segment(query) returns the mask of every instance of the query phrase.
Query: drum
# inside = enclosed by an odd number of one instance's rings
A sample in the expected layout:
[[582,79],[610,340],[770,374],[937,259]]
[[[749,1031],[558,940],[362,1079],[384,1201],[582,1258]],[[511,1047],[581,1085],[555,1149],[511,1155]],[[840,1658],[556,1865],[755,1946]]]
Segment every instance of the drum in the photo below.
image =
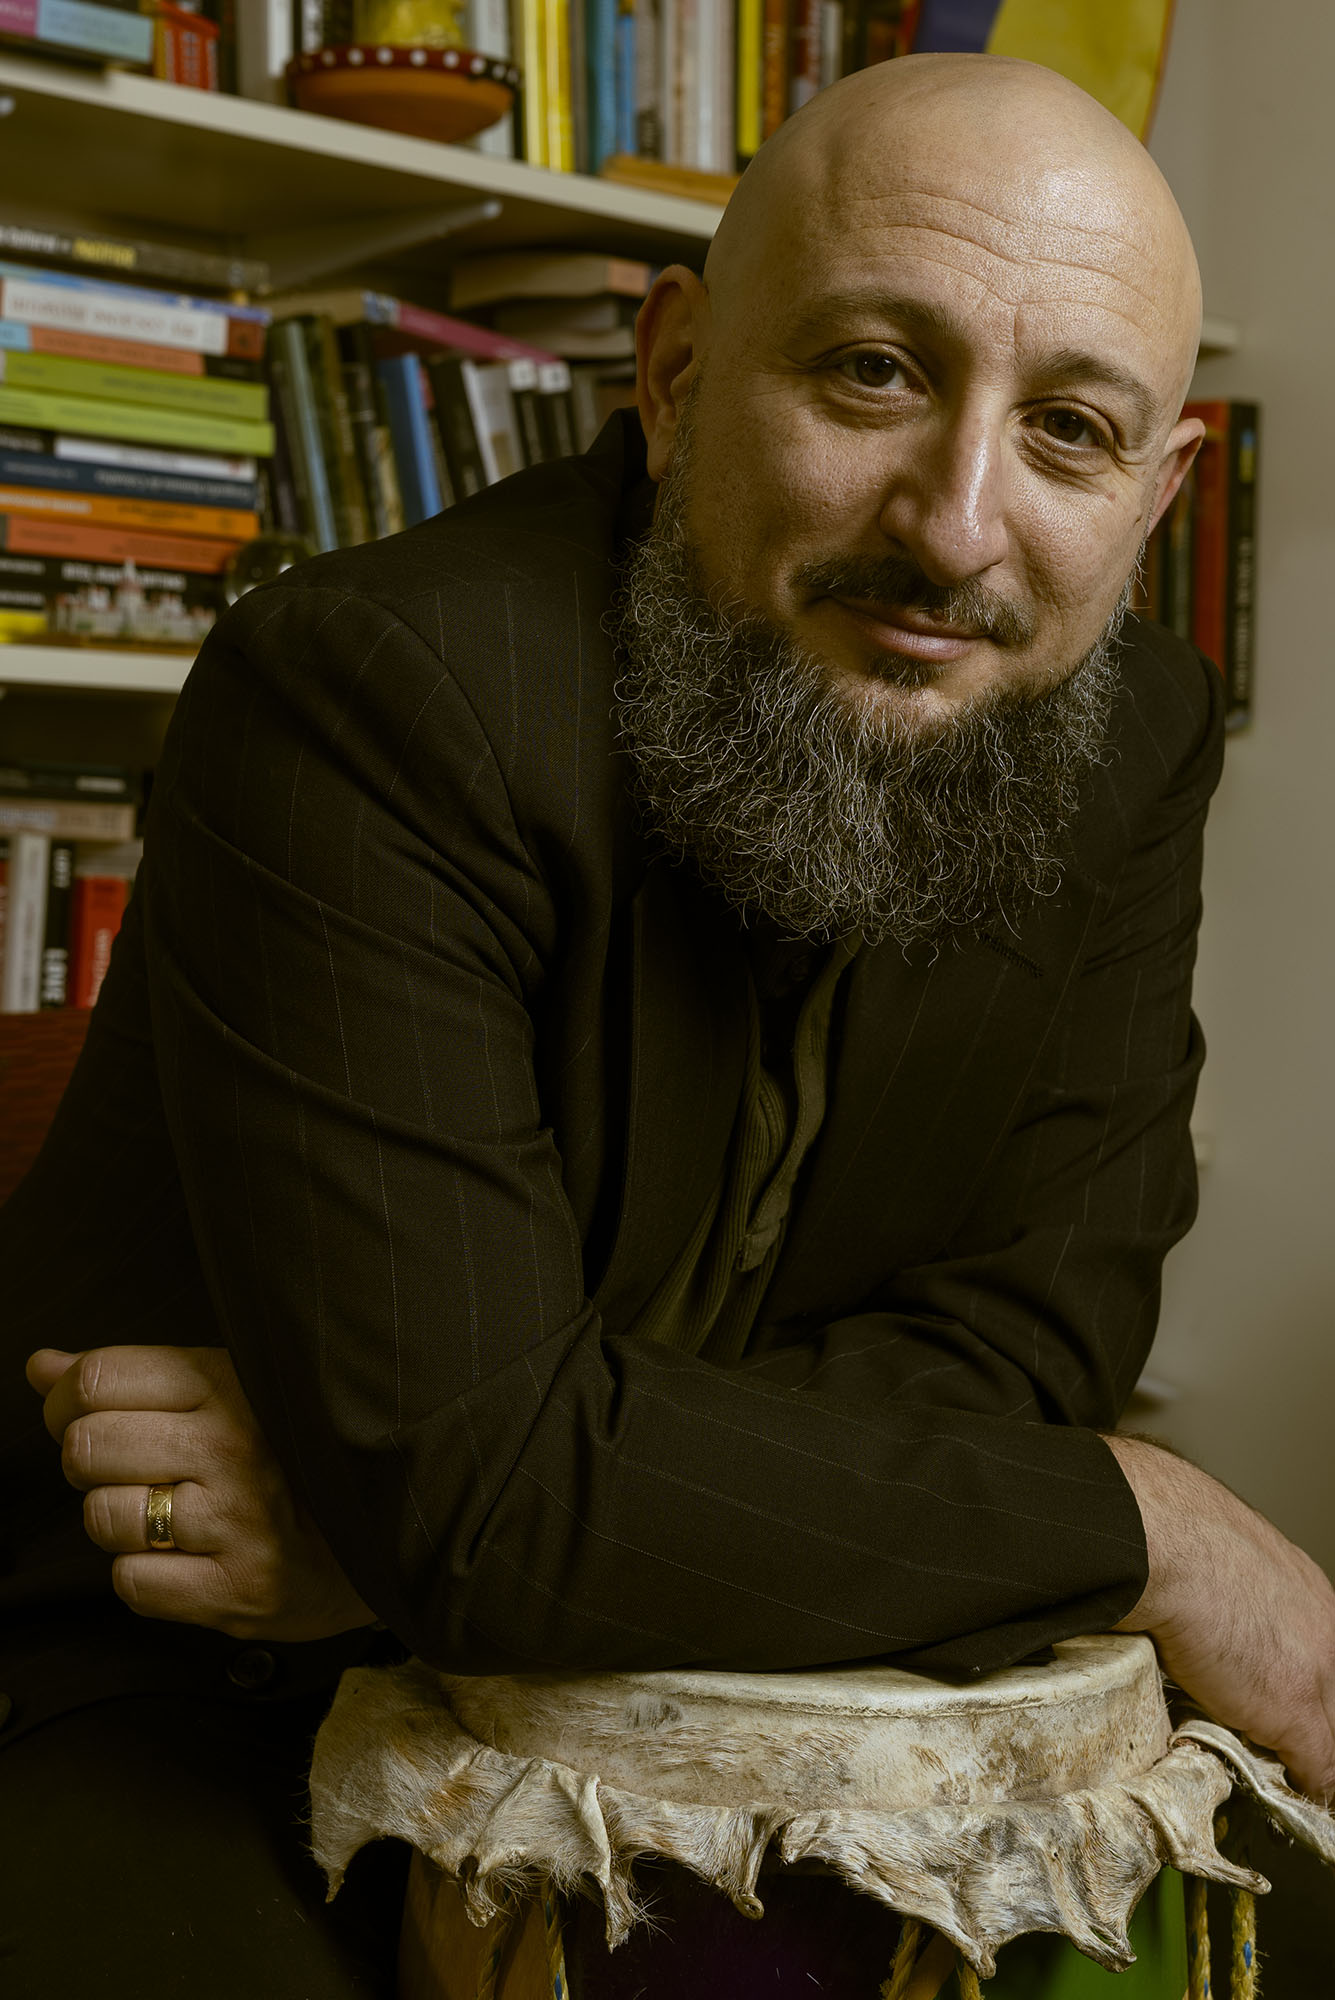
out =
[[[1117,1986],[1131,2000],[1182,2000],[1185,1961],[1180,1886],[1169,1873],[1141,1909],[1139,1938],[1129,1936],[1132,1913],[1166,1869],[1260,1891],[1268,1884],[1218,1851],[1213,1823],[1236,1778],[1335,1861],[1329,1821],[1285,1787],[1279,1767],[1208,1722],[1172,1732],[1152,1645],[1141,1637],[1099,1636],[1062,1642],[1051,1657],[957,1686],[883,1667],[762,1675],[701,1672],[462,1679],[420,1665],[350,1671],[318,1736],[312,1772],[313,1845],[335,1891],[352,1856],[369,1839],[395,1834],[417,1849],[404,1935],[401,1991],[412,2000],[594,2000],[693,1994],[693,2000],[789,1991],[780,1967],[750,1990],[741,1972],[702,1986],[698,1965],[721,1966],[732,1943],[706,1944],[687,1975],[692,1930],[720,1919],[766,1943],[797,1909],[818,1954],[856,1932],[852,1967],[818,1962],[795,1975],[849,2000],[932,2000],[958,1958],[969,1982],[995,1974],[997,1951],[1019,1937],[1026,2000],[1056,2000],[1153,1949],[1163,1963]],[[597,1898],[598,1950],[590,1949],[589,1896]],[[1071,1941],[1084,1962],[1033,1933]],[[679,1940],[666,1940],[664,1896]]]

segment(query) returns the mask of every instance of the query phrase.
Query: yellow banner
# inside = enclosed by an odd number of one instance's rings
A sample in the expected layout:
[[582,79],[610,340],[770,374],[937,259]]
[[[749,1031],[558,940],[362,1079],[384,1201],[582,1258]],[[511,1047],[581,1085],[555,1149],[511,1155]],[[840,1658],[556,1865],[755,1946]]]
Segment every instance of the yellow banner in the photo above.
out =
[[1172,0],[1003,0],[987,42],[988,51],[1040,63],[1071,79],[1108,108],[1143,140],[1149,128],[1172,12]]

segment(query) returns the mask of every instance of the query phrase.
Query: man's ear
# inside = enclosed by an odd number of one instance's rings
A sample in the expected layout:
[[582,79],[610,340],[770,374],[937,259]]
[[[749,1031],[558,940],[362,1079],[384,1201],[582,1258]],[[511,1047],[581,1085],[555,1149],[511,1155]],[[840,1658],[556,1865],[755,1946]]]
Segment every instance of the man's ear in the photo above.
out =
[[671,454],[681,404],[691,385],[702,348],[708,314],[708,294],[701,278],[682,265],[673,265],[663,270],[646,298],[636,321],[637,377],[637,402],[648,449],[648,473],[656,481],[663,479]]
[[1182,418],[1168,435],[1160,465],[1155,497],[1146,532],[1151,532],[1167,510],[1178,491],[1198,451],[1205,434],[1205,426],[1199,418]]

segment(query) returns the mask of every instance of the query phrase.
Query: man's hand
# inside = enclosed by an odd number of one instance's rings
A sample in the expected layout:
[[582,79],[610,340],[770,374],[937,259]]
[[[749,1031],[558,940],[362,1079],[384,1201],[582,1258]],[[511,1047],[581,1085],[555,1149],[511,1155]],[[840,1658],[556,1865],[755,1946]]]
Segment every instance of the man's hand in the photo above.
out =
[[[212,1626],[238,1638],[308,1641],[372,1623],[375,1617],[346,1580],[327,1544],[296,1501],[256,1424],[225,1349],[126,1347],[98,1348],[76,1356],[45,1348],[29,1358],[27,1380],[45,1399],[45,1425],[61,1447],[65,1477],[84,1493],[84,1524],[93,1542],[113,1555],[113,1587],[131,1609],[147,1617]],[[146,1514],[149,1485],[172,1485],[172,1550],[150,1550]]]
[[1118,1630],[1146,1632],[1155,1640],[1165,1672],[1214,1718],[1281,1756],[1295,1784],[1325,1804],[1335,1795],[1335,1592],[1318,1566],[1264,1518],[1195,1466],[1141,1440],[1113,1436],[1107,1440],[1136,1496],[1146,1531],[1150,1574],[1146,1592]]

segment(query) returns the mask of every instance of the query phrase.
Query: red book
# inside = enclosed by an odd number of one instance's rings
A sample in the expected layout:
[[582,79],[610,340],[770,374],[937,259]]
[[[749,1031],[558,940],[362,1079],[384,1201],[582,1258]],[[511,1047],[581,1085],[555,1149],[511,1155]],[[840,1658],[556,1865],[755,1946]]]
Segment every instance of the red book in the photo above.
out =
[[762,138],[769,138],[785,120],[789,107],[789,15],[788,0],[764,0],[763,31]]
[[69,934],[69,1004],[85,1009],[94,1005],[109,961],[111,947],[122,920],[132,884],[122,876],[77,876],[74,881]]

